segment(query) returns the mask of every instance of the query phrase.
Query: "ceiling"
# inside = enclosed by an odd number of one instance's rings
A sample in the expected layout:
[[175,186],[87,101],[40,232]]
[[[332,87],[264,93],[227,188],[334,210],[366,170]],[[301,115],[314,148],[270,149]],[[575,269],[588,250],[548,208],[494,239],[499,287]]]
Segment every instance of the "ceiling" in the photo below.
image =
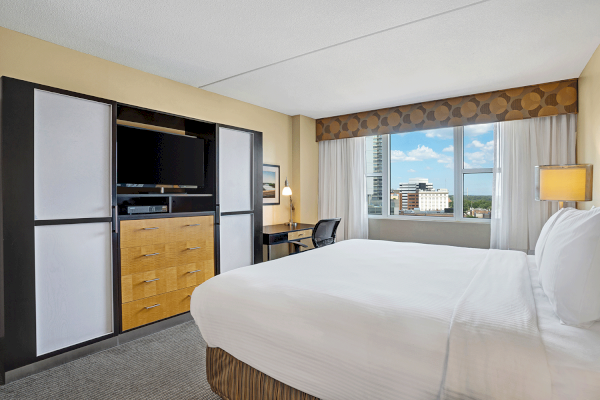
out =
[[600,1],[596,0],[361,0],[177,0],[161,1],[1,0],[0,5],[0,26],[121,64],[290,115],[300,114],[317,118],[578,77],[600,42]]

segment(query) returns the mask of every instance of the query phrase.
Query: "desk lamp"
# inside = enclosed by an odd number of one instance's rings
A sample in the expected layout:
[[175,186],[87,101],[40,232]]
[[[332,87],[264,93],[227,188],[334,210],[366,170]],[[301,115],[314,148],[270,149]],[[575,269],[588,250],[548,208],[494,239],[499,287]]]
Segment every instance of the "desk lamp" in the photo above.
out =
[[291,227],[295,227],[298,223],[293,222],[292,213],[294,209],[294,208],[291,195],[292,195],[292,191],[288,184],[288,180],[286,176],[285,186],[282,191],[282,195],[285,196],[290,196],[290,221],[284,224],[287,225]]

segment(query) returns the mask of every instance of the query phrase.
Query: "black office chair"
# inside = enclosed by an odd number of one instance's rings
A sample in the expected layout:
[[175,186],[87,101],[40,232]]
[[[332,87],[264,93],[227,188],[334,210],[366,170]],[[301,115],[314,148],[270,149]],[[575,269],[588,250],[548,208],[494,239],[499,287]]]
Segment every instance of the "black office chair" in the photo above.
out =
[[[324,219],[317,222],[313,229],[312,236],[312,241],[315,248],[323,247],[335,243],[336,233],[339,224],[342,218],[334,218],[332,219]],[[308,245],[302,243],[299,241],[293,240],[288,242],[293,244],[295,252],[291,254],[296,254],[300,252],[300,247],[308,248]]]

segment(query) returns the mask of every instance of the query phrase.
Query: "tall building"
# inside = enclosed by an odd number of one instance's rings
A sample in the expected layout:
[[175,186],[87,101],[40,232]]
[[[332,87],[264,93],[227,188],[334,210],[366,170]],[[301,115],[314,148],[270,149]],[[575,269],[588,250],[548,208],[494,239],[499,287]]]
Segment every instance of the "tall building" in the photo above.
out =
[[[382,177],[373,177],[373,190],[372,194],[368,195],[368,202],[369,214],[381,214],[382,201],[383,195],[383,181]],[[373,173],[379,173],[383,172],[383,161],[382,136],[373,136],[373,156],[372,160],[373,164]]]
[[382,136],[373,136],[373,173],[379,173],[383,171],[383,161]]
[[[427,178],[410,178],[408,183],[400,183],[398,191],[399,197],[401,196],[401,209],[406,210],[411,210],[419,207],[419,203],[418,192],[421,190],[427,191],[429,190],[433,190],[433,184],[429,183]],[[399,202],[400,204],[400,197]]]
[[403,210],[413,210],[418,209],[421,211],[443,211],[449,207],[449,193],[448,189],[433,189],[433,184],[429,182],[427,178],[411,178],[408,183],[399,183],[399,190],[394,190],[392,194],[396,194],[398,199],[397,203],[399,208]]
[[[374,173],[383,172],[383,161],[382,136],[375,136],[373,140],[373,153]],[[380,202],[382,201],[383,189],[383,179],[380,177],[375,177],[374,182],[374,193],[378,198]]]

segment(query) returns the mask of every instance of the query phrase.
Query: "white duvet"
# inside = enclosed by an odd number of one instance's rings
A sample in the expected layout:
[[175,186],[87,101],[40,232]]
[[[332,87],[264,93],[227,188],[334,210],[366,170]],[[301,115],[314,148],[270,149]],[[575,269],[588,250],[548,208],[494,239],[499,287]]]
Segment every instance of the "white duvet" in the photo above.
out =
[[221,348],[243,362],[288,385],[322,399],[548,399],[552,397],[550,375],[544,349],[537,326],[536,311],[526,258],[522,252],[470,249],[453,247],[365,240],[349,240],[319,249],[224,273],[202,284],[192,293],[191,312],[208,346]]

